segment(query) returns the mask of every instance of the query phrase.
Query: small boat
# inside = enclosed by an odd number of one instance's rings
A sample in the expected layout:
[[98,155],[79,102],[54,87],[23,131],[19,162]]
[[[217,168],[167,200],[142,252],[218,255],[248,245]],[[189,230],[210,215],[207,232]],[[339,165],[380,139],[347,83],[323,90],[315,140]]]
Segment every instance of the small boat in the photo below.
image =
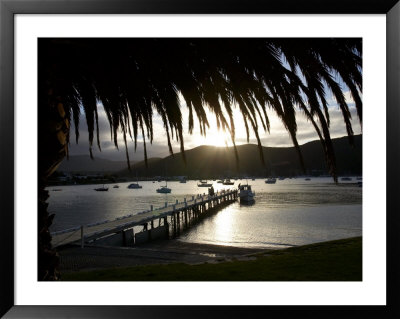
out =
[[128,186],[126,187],[129,189],[140,189],[143,187],[137,183],[132,183]]
[[223,181],[223,185],[234,185],[235,182],[230,180],[231,179],[226,179]]
[[182,183],[186,183],[187,182],[186,179],[182,179],[178,182]]
[[252,181],[255,181],[255,178],[252,178]]
[[114,185],[113,188],[119,188],[119,185]]
[[[166,167],[165,168],[165,186],[161,186],[160,188],[156,189],[156,192],[159,193],[171,193],[171,189],[167,187],[168,179],[168,177]],[[160,177],[158,181],[161,182],[161,178]]]
[[171,189],[166,186],[161,186],[160,188],[155,191],[158,193],[171,193]]
[[254,201],[255,192],[252,191],[251,187],[252,186],[247,184],[245,185],[239,185],[238,190],[239,188],[239,195],[240,201],[245,202],[250,202]]
[[136,171],[136,183],[131,183],[130,186],[129,184],[127,188],[130,189],[141,189],[142,187],[140,184],[139,186],[137,173]]
[[312,179],[310,178],[305,178],[306,181],[310,181]]
[[217,183],[223,183],[223,180],[218,180]]
[[51,191],[62,191],[62,189],[54,189]]
[[341,181],[350,181],[353,179],[349,177],[343,177],[342,176]]
[[285,177],[279,177],[279,180],[285,180]]
[[108,191],[108,188],[104,187],[104,184],[103,187],[96,188],[93,190],[98,191]]
[[267,184],[275,184],[276,183],[276,179],[274,178],[269,178],[264,182]]
[[171,189],[167,187],[167,180],[164,182],[166,182],[165,186],[162,186],[155,191],[158,193],[171,193]]
[[197,184],[198,187],[211,187],[212,185],[212,183],[207,183],[207,181],[200,181],[200,184]]

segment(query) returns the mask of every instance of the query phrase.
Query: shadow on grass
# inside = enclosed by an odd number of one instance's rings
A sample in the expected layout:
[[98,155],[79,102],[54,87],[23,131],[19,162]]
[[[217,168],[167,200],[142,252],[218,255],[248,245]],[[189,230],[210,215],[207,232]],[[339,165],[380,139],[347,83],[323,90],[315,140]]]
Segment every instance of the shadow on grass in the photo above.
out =
[[190,265],[181,263],[162,265],[151,265],[121,268],[113,268],[82,272],[67,273],[62,276],[62,280],[67,281],[362,281],[362,237],[351,238],[296,247],[264,253],[253,254],[249,260],[235,260],[216,263],[207,263],[196,265]]

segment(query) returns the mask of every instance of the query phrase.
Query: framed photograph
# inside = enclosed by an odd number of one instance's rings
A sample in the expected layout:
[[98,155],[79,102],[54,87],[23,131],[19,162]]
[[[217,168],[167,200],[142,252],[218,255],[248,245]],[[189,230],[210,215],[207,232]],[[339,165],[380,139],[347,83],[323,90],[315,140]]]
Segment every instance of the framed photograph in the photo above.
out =
[[[399,90],[400,4],[395,1],[327,1],[317,5],[312,1],[233,1],[227,4],[198,1],[76,1],[0,1],[1,30],[0,65],[0,172],[3,183],[1,216],[3,252],[1,260],[1,315],[6,318],[107,317],[236,317],[253,313],[272,316],[352,317],[359,313],[387,318],[399,314],[395,246],[399,239],[395,182],[398,178]],[[114,250],[97,253],[105,246],[139,244],[155,237],[179,237],[179,252],[174,262],[202,264],[213,270],[224,261],[243,263],[240,269],[228,266],[218,276],[198,266],[196,272],[181,266],[178,273],[160,280],[156,272],[130,273],[85,273],[95,264],[130,267]],[[118,174],[94,172],[93,163],[80,171],[64,166],[61,174],[56,168],[68,154],[70,167],[77,160],[82,168],[87,157],[108,158],[99,164],[133,163],[130,171]],[[148,246],[134,250],[146,266],[164,258],[170,264],[170,245]],[[273,271],[273,266],[283,262],[278,252],[283,246],[298,249],[283,252],[293,269]],[[336,274],[334,253],[326,260],[327,250],[335,248],[345,267]],[[204,214],[211,214],[194,233],[187,230]],[[350,241],[324,245],[303,246],[351,237]],[[85,250],[92,249],[89,263],[82,262]],[[276,149],[285,150],[285,158],[272,157]],[[263,165],[242,163],[258,156]],[[316,253],[300,261],[301,250]],[[233,209],[211,215],[231,203]],[[325,150],[317,157],[313,143]],[[208,250],[189,254],[187,250],[202,249],[208,245]],[[269,272],[262,268],[260,259],[272,268]],[[169,275],[179,270],[161,266]],[[79,221],[68,219],[72,208]],[[318,262],[332,264],[320,271]],[[128,85],[138,88],[134,95],[127,89]],[[297,209],[300,200],[311,204]],[[125,215],[134,206],[139,213]],[[76,147],[74,133],[81,136]],[[187,157],[168,155],[181,152]],[[61,266],[65,277],[58,275]],[[247,268],[250,262],[259,265]]]

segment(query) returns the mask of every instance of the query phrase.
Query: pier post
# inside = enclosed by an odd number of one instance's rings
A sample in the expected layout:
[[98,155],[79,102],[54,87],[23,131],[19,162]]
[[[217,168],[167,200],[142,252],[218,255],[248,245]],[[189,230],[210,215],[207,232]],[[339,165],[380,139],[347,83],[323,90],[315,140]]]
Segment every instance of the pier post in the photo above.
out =
[[165,202],[165,209],[167,206],[167,202]]
[[176,235],[176,226],[177,228],[176,221],[176,215],[174,211],[173,215],[172,215],[174,220],[173,225],[173,236],[175,239]]
[[83,224],[82,226],[81,224],[81,248],[84,248],[84,229],[83,231],[84,227]]
[[188,215],[187,217],[188,213],[186,209],[184,210],[185,220],[185,227],[187,230],[188,226]]
[[150,205],[150,210],[153,211],[153,205]]
[[178,210],[177,215],[177,233],[179,236],[180,232],[180,213]]
[[164,218],[164,225],[166,228],[166,238],[169,239],[169,227],[167,217],[166,215]]

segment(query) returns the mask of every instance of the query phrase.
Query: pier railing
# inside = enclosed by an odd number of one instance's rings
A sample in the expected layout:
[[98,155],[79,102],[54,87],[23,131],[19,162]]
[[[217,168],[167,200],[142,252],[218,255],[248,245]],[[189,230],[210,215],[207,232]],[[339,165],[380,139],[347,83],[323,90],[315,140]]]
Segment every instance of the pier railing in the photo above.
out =
[[[194,196],[189,200],[185,199],[180,203],[177,199],[175,204],[165,205],[155,209],[152,204],[149,210],[130,214],[111,220],[107,220],[58,231],[51,233],[53,247],[74,243],[80,243],[82,247],[87,243],[90,243],[113,234],[122,233],[123,242],[129,245],[143,242],[160,237],[176,237],[183,229],[188,228],[207,213],[220,207],[237,199],[238,191],[235,189],[219,191],[212,196],[206,194]],[[136,225],[144,227],[141,232],[134,234],[133,229]],[[129,237],[125,231],[129,229],[130,230]]]

